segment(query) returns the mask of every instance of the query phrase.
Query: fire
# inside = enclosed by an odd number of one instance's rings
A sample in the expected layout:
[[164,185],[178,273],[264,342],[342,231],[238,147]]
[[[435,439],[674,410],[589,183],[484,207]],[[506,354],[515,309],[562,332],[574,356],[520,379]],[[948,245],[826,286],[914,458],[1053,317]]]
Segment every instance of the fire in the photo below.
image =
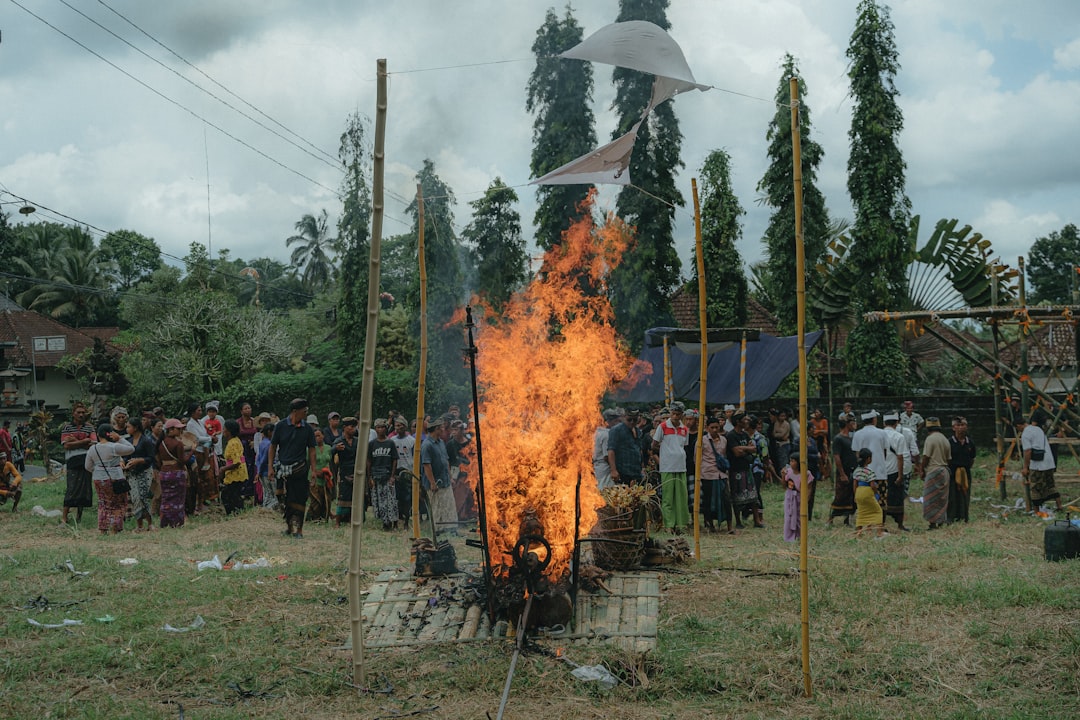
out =
[[613,312],[604,292],[607,273],[620,259],[630,237],[625,225],[613,218],[600,228],[588,216],[565,231],[561,245],[546,253],[540,274],[505,306],[501,317],[487,323],[478,334],[478,381],[482,387],[480,415],[484,428],[484,475],[488,539],[496,572],[504,574],[528,509],[534,511],[551,546],[551,560],[544,575],[557,579],[567,574],[574,547],[575,489],[581,476],[581,536],[596,523],[596,508],[605,504],[596,487],[592,467],[592,443],[603,393],[624,376],[632,360],[622,347],[613,326]]

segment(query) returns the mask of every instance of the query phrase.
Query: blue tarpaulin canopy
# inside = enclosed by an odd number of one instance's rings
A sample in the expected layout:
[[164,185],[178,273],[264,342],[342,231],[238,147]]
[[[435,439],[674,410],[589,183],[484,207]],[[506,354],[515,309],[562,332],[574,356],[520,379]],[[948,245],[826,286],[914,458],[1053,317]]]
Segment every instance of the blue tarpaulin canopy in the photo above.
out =
[[[700,392],[700,339],[693,343],[689,340],[695,335],[700,338],[700,331],[677,330],[672,328],[655,328],[646,332],[646,342],[638,361],[639,368],[631,371],[630,376],[616,387],[613,396],[620,403],[651,403],[664,402],[664,352],[661,339],[666,335],[669,339],[669,355],[674,398],[697,402]],[[798,368],[798,336],[778,337],[752,331],[758,338],[754,341],[748,330],[746,356],[746,402],[758,402],[772,397],[783,379]],[[741,331],[710,331],[707,376],[706,401],[711,404],[737,404],[740,400]],[[808,353],[822,336],[822,330],[805,334],[805,345]],[[651,364],[651,372],[641,372],[640,365]]]

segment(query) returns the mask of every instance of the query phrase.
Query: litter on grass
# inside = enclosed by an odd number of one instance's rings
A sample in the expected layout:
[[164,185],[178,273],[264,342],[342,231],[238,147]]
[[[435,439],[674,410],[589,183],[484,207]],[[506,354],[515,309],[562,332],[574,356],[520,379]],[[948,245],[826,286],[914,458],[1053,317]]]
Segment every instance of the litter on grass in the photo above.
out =
[[101,623],[111,623],[115,621],[114,617],[108,614],[104,615],[106,616],[95,618],[96,622]]
[[83,576],[87,576],[91,573],[88,571],[77,571],[73,564],[71,560],[67,560],[61,565],[56,566],[57,569],[65,569],[70,572],[74,576],[80,577]]
[[183,633],[202,628],[206,624],[204,619],[199,615],[197,615],[193,622],[189,626],[177,628],[167,623],[162,627],[162,631],[176,633]]
[[210,560],[205,560],[197,563],[197,570],[201,572],[201,571],[209,569],[222,570],[223,566],[218,555],[216,555]]
[[31,515],[40,517],[51,518],[61,517],[61,510],[50,510],[46,511],[41,505],[35,505],[31,510]]
[[83,625],[83,621],[65,618],[61,623],[54,624],[42,623],[31,618],[28,618],[28,623],[33,626],[45,629],[55,629],[73,626],[79,626]]
[[128,557],[130,558],[124,558],[118,561],[121,566],[133,566],[138,564],[138,560],[135,558]]
[[601,687],[609,690],[617,686],[619,681],[604,665],[595,665],[591,666],[580,666],[571,671],[571,675],[577,679],[586,682],[595,682]]

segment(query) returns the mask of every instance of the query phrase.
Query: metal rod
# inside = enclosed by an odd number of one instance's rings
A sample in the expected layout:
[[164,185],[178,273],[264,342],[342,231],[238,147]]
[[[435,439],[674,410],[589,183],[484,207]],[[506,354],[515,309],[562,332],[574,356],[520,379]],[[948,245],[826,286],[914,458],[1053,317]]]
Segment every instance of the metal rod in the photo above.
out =
[[468,343],[467,353],[469,357],[474,420],[475,442],[477,465],[477,491],[479,527],[483,547],[482,551],[485,583],[488,590],[487,597],[489,618],[494,622],[494,594],[492,590],[493,573],[488,538],[487,518],[480,417],[476,360],[477,362],[478,349],[474,341],[473,331],[475,327],[471,305],[466,305],[466,323]]
[[512,681],[523,644],[526,623],[531,607],[532,602],[534,595],[530,592],[525,604],[519,623],[517,630],[515,647],[501,699],[497,715],[497,720],[502,720],[508,700]]
[[582,472],[578,471],[575,494],[574,546],[571,573],[571,581],[570,594],[572,605],[576,608],[577,595],[579,578],[580,556],[580,531],[581,509],[580,499],[582,478]]

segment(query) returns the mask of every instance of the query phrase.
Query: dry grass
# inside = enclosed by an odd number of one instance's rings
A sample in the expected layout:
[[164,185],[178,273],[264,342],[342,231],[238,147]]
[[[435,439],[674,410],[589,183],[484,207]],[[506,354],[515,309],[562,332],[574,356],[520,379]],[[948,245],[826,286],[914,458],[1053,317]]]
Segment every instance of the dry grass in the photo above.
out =
[[[527,653],[518,664],[506,717],[557,718],[780,717],[803,718],[1072,718],[1080,713],[1080,562],[1048,563],[1042,559],[1043,521],[1017,515],[1001,520],[986,519],[990,501],[973,501],[972,524],[926,533],[918,505],[910,505],[913,534],[858,540],[844,527],[826,528],[821,518],[831,494],[826,486],[818,495],[818,519],[811,524],[811,645],[815,696],[803,698],[802,685],[797,547],[781,542],[780,492],[768,491],[765,530],[702,537],[703,561],[664,573],[658,651],[644,658],[598,646],[569,646],[566,654],[578,664],[604,663],[625,682],[608,694],[570,678],[569,667],[538,652]],[[310,525],[302,542],[282,537],[277,516],[256,510],[234,520],[218,516],[196,519],[183,529],[102,538],[91,525],[76,532],[28,513],[33,504],[56,507],[62,488],[53,483],[29,485],[18,515],[0,508],[0,587],[7,610],[0,631],[0,717],[165,718],[186,718],[369,717],[483,718],[497,708],[512,649],[507,641],[370,651],[367,659],[369,694],[351,691],[351,655],[339,649],[349,635],[346,595],[347,531]],[[409,562],[406,537],[374,530],[366,533],[363,565],[369,581],[382,568]],[[196,573],[193,561],[232,554],[274,559],[270,570]],[[51,623],[68,616],[86,623],[66,631],[31,628],[27,617]],[[199,614],[207,626],[186,634],[164,633],[162,624],[187,625]],[[28,599],[46,596],[54,607],[41,613],[21,609]],[[976,474],[974,496],[991,496],[985,470]],[[77,578],[55,567],[68,559],[91,575]],[[1062,483],[1063,495],[1080,495],[1080,485]],[[117,561],[134,556],[140,564],[125,569]],[[459,558],[474,559],[477,551],[461,548]],[[94,621],[110,613],[113,623]]]

